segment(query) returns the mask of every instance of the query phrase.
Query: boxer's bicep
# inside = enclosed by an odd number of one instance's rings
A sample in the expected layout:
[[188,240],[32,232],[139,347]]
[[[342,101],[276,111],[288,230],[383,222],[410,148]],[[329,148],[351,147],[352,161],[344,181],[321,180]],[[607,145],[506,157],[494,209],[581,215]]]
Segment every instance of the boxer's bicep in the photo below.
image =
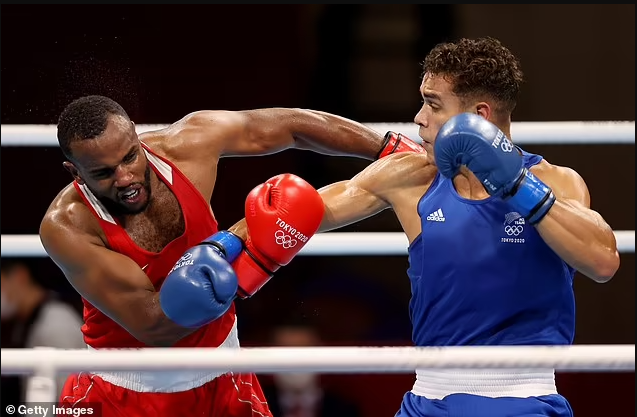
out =
[[427,158],[425,154],[408,152],[389,155],[372,163],[350,180],[338,182],[322,188],[319,192],[325,204],[325,215],[319,231],[322,232],[340,228],[365,219],[379,213],[383,210],[392,207],[396,200],[395,195],[416,184],[425,184],[430,181]]
[[43,234],[43,242],[51,259],[59,266],[70,283],[82,297],[116,322],[128,329],[130,327],[129,318],[134,316],[139,308],[136,302],[154,291],[151,282],[138,265],[129,258],[105,248],[92,239],[80,234],[73,234],[63,231],[57,233],[49,239]]
[[384,139],[382,135],[365,125],[343,117],[324,112],[295,108],[264,108],[230,113],[224,116],[227,134],[224,138],[221,156],[264,155],[271,154],[292,148],[307,150],[328,155],[362,157],[372,160],[377,155]]
[[246,111],[199,111],[191,113],[173,125],[173,131],[178,132],[181,139],[178,143],[183,157],[202,159],[225,156],[256,155],[274,153],[294,146],[294,138],[285,128],[283,115],[285,111],[276,109],[259,109]]

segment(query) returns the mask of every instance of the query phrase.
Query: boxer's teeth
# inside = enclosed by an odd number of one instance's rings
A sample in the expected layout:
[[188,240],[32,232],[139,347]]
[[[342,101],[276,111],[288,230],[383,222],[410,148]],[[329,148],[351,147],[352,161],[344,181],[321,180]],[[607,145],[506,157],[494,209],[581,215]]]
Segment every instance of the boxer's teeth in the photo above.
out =
[[138,194],[139,190],[133,190],[123,193],[122,195],[124,198],[129,199],[134,197]]

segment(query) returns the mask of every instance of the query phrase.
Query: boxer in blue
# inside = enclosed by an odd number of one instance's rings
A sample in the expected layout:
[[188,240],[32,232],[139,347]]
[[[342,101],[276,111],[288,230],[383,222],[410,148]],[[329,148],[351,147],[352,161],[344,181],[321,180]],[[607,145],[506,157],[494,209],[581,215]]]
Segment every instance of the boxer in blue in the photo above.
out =
[[[613,231],[600,214],[590,209],[590,195],[584,180],[572,169],[552,164],[539,155],[526,152],[511,141],[511,117],[523,78],[519,62],[511,52],[495,39],[484,38],[437,45],[426,57],[420,90],[424,104],[415,117],[424,146],[417,153],[414,146],[402,146],[410,152],[395,152],[377,160],[352,179],[327,186],[319,191],[327,207],[320,231],[336,229],[374,215],[387,208],[393,208],[409,241],[409,277],[413,294],[409,305],[415,346],[539,345],[565,345],[573,342],[575,323],[573,284],[575,270],[601,284],[611,279],[620,265]],[[567,400],[557,393],[553,369],[506,369],[444,370],[418,369],[412,391],[405,394],[397,417],[472,417],[573,416]],[[409,142],[405,137],[389,133],[386,140],[396,143]]]

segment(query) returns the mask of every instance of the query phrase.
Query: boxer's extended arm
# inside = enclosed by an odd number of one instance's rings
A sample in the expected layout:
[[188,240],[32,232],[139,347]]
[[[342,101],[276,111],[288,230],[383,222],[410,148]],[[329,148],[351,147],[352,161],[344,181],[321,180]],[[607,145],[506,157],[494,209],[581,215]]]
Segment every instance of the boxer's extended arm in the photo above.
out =
[[[372,216],[391,206],[389,203],[370,190],[370,186],[375,180],[379,169],[373,169],[364,170],[352,179],[333,183],[318,190],[325,205],[325,212],[318,232],[324,232],[340,228]],[[244,240],[248,238],[248,232],[245,217],[227,229]],[[380,184],[376,183],[382,187],[382,178]]]
[[354,179],[333,183],[318,190],[325,204],[325,213],[320,227],[318,232],[324,232],[340,228],[360,221],[379,213],[383,210],[390,207],[390,204],[371,191],[365,186],[365,182],[356,177]]
[[590,195],[586,184],[577,172],[569,168],[556,166],[547,163],[533,167],[530,171],[552,189],[556,197],[556,201],[545,216],[536,226],[538,231],[545,241],[563,260],[586,276],[597,282],[607,282],[613,277],[620,265],[620,260],[615,237],[613,231],[600,214],[590,208]]
[[132,335],[143,343],[153,346],[170,346],[196,329],[180,327],[166,317],[159,305],[159,294],[141,268],[129,258],[106,248],[98,237],[76,228],[63,214],[45,217],[40,228],[40,237],[44,247],[51,258],[61,269],[69,281],[81,296],[125,329]]
[[385,209],[391,208],[395,213],[405,233],[410,240],[420,234],[420,220],[416,208],[419,200],[429,187],[436,174],[435,168],[429,161],[427,155],[419,152],[408,152],[392,154],[374,162],[359,173],[350,180],[338,182],[324,187],[319,190],[325,206],[325,213],[319,231],[323,232],[340,228],[360,221],[377,214]]
[[[435,175],[435,168],[429,164],[426,155],[411,151],[391,154],[371,164],[351,179],[331,184],[318,190],[324,206],[324,213],[318,232],[324,232],[346,226],[377,214],[390,207],[394,209],[409,207],[424,193]],[[245,241],[249,233],[245,218],[228,229]],[[414,235],[413,226],[403,224],[403,228],[409,229],[408,235]],[[416,212],[415,215],[416,222],[418,227],[420,223]]]
[[382,134],[371,129],[360,123],[332,114],[312,110],[281,108],[269,108],[234,112],[230,111],[201,111],[190,114],[176,124],[176,128],[188,130],[187,141],[181,145],[201,155],[219,156],[240,156],[272,154],[291,148],[309,150],[330,155],[359,157],[370,160],[376,159],[387,142]]
[[391,155],[375,161],[349,180],[333,183],[318,190],[325,204],[325,214],[319,231],[324,232],[340,228],[365,219],[391,207],[393,200],[392,196],[401,192],[405,188],[411,186],[414,181],[419,183],[422,179],[419,168],[425,165],[424,156],[404,154]]

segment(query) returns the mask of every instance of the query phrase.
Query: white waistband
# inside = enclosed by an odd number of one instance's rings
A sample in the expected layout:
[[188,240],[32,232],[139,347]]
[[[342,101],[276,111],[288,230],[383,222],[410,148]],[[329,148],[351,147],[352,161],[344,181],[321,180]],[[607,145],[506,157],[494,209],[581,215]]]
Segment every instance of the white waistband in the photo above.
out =
[[429,399],[441,399],[451,394],[462,393],[494,398],[499,397],[515,397],[524,398],[534,396],[557,394],[555,382],[555,372],[551,369],[484,369],[476,370],[454,369],[421,369],[416,371],[416,380],[411,392],[416,395],[425,397]]
[[[93,374],[114,385],[138,392],[156,392],[167,393],[184,391],[198,387],[228,372],[166,371],[151,371],[149,372],[95,372]],[[219,348],[238,348],[239,344],[236,318],[231,330],[226,338]]]

